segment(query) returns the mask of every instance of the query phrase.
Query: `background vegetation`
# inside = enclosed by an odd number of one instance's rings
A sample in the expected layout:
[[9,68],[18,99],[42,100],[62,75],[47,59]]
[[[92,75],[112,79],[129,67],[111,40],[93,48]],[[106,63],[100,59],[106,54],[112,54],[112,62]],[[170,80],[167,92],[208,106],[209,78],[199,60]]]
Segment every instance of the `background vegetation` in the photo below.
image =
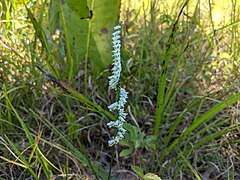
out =
[[[122,52],[123,64],[122,85],[129,91],[128,106],[128,122],[125,126],[127,133],[125,138],[116,148],[111,148],[106,144],[112,134],[105,124],[115,117],[108,110],[107,106],[115,101],[115,95],[108,87],[108,78],[110,74],[111,54],[111,33],[118,20],[120,1],[114,1],[110,6],[108,1],[84,1],[90,8],[80,9],[86,6],[74,6],[75,1],[59,1],[51,0],[33,1],[1,0],[0,5],[0,40],[1,44],[0,55],[0,175],[0,179],[109,179],[129,179],[148,178],[144,174],[157,178],[154,174],[164,179],[240,179],[240,151],[239,146],[240,129],[239,125],[240,89],[239,85],[240,65],[239,13],[240,7],[240,0],[184,0],[161,1],[147,0],[138,1],[122,0],[121,4],[120,19],[124,19],[122,40],[123,44]],[[36,65],[50,72],[57,80],[43,75]]]

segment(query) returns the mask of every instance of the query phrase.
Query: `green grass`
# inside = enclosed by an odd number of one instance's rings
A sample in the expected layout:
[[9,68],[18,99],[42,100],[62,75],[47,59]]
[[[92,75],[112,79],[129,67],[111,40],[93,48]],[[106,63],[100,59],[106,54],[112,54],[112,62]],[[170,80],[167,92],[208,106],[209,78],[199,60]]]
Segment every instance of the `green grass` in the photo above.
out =
[[[116,95],[108,88],[108,77],[110,73],[110,67],[96,75],[91,63],[91,54],[85,54],[84,58],[75,60],[67,32],[66,18],[63,14],[65,8],[60,8],[61,34],[54,37],[49,26],[48,1],[37,1],[27,2],[26,6],[22,5],[15,5],[14,1],[2,2],[3,12],[0,22],[0,39],[3,43],[0,55],[0,81],[1,85],[0,98],[0,179],[25,179],[29,178],[38,179],[49,179],[53,178],[74,179],[88,178],[97,179],[125,179],[138,177],[144,179],[150,171],[163,179],[200,179],[214,175],[226,179],[233,179],[239,177],[240,156],[239,151],[239,104],[240,100],[239,85],[239,71],[240,67],[239,54],[239,6],[237,1],[229,1],[229,14],[226,13],[226,21],[216,22],[214,12],[220,6],[218,1],[215,6],[209,1],[203,6],[197,2],[176,0],[167,2],[157,1],[151,1],[131,6],[131,1],[122,3],[121,18],[125,20],[123,30],[123,69],[121,85],[129,92],[127,108],[128,114],[127,122],[124,126],[127,130],[125,138],[119,145],[112,149],[107,144],[113,132],[107,127],[106,123],[115,119],[116,114],[108,110],[108,105],[115,101]],[[56,84],[50,80],[36,68],[36,64],[43,68],[59,80]],[[75,61],[79,62],[78,74],[75,71]],[[87,44],[86,49],[90,48],[94,44]]]

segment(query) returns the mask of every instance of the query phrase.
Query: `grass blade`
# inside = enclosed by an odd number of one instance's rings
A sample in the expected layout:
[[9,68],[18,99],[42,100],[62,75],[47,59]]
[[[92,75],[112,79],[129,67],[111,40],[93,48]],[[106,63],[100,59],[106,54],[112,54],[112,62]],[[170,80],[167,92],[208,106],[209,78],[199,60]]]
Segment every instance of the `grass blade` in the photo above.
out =
[[162,160],[166,154],[172,150],[182,139],[191,133],[195,130],[202,124],[207,121],[222,110],[227,107],[227,106],[232,104],[240,100],[240,93],[237,93],[237,94],[230,96],[231,97],[225,100],[227,101],[224,101],[216,105],[206,112],[200,117],[196,119],[190,127],[189,127],[183,132],[181,134],[178,138],[174,140],[172,144],[166,149],[162,152],[159,159],[160,159],[161,162]]

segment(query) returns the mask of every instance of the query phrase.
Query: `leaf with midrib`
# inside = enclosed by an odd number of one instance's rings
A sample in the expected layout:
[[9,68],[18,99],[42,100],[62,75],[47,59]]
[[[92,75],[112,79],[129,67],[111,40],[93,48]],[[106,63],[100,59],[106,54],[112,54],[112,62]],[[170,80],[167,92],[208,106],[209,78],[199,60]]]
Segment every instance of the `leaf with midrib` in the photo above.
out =
[[[93,13],[92,18],[81,19],[82,15],[77,15],[75,11],[69,5],[66,0],[64,1],[67,3],[61,3],[65,21],[65,26],[67,34],[69,46],[71,51],[71,56],[73,59],[73,74],[76,75],[85,62],[89,61],[94,74],[97,75],[109,66],[112,62],[112,53],[111,34],[113,31],[113,27],[117,25],[120,7],[120,0],[116,0],[108,1],[110,0],[93,1],[89,0],[87,1],[88,7]],[[59,11],[54,5],[53,1],[50,7],[49,12],[49,17],[51,21],[49,25],[52,33],[59,29],[64,36],[63,25],[58,15]],[[63,64],[64,59],[62,58],[58,64],[62,67],[64,71],[71,69],[68,64]],[[70,1],[72,2],[76,3],[76,1]],[[63,40],[60,42],[64,42],[64,38]],[[65,77],[68,77],[68,73]]]
[[80,17],[80,19],[88,18],[90,13],[89,8],[87,4],[87,0],[65,0],[65,1],[69,7],[74,13]]

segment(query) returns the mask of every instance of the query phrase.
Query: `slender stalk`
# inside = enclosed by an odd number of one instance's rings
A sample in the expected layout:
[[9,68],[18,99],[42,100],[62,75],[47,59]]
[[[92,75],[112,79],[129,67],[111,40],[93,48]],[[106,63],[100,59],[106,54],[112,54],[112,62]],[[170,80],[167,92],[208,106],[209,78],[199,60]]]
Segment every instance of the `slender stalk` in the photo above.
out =
[[[163,121],[163,116],[164,108],[165,108],[164,104],[168,104],[165,101],[165,97],[166,81],[168,64],[170,59],[170,55],[172,50],[172,46],[174,42],[174,39],[178,28],[178,24],[181,14],[182,16],[183,10],[187,5],[189,1],[190,0],[185,0],[185,1],[182,7],[179,12],[176,20],[174,24],[173,23],[172,31],[170,35],[168,40],[167,47],[164,58],[163,59],[161,67],[160,77],[158,89],[157,106],[155,119],[154,132],[156,148],[159,142],[158,139],[158,135],[160,126]],[[151,157],[152,161],[155,159],[157,147],[153,152]],[[155,168],[155,173],[157,169],[157,165]]]
[[62,7],[61,0],[59,0],[60,13],[61,15],[63,26],[65,38],[66,44],[67,59],[68,63],[68,82],[70,82],[73,78],[73,68],[74,64],[73,63],[73,59],[71,55],[71,51],[68,35],[67,28],[64,15]]
[[162,62],[160,76],[159,84],[158,89],[157,106],[155,119],[154,134],[155,138],[157,139],[158,134],[160,126],[160,125],[163,121],[163,116],[165,95],[166,81],[167,72],[168,64],[170,59],[170,55],[172,50],[172,44],[174,43],[174,39],[178,28],[178,24],[181,14],[182,16],[183,10],[187,5],[189,1],[190,0],[186,0],[183,5],[180,11],[174,24],[173,25],[171,35],[170,35],[168,40],[166,52],[164,58]]
[[112,146],[111,149],[112,155],[111,153],[111,158],[110,167],[108,175],[108,180],[110,180],[111,176],[111,172],[113,163],[114,153],[115,146]]

